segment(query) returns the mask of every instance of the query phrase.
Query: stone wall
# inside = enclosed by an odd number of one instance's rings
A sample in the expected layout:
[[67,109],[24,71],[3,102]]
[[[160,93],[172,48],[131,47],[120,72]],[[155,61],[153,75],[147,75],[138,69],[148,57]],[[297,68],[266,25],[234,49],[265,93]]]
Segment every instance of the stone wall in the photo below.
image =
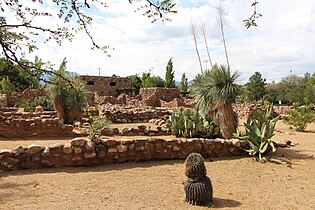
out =
[[130,140],[122,140],[100,139],[93,141],[88,140],[84,138],[75,138],[70,143],[64,144],[54,144],[45,147],[37,145],[31,145],[27,147],[18,147],[12,150],[8,149],[0,150],[0,156],[4,164],[0,164],[0,170],[37,169],[35,168],[50,167],[83,166],[89,166],[112,163],[118,163],[132,161],[158,160],[173,159],[184,159],[191,153],[196,152],[202,154],[203,158],[233,155],[238,155],[244,152],[242,148],[246,145],[245,142],[237,139],[230,140],[216,139],[177,139],[167,140],[155,138]]
[[142,104],[146,106],[150,106],[159,107],[161,106],[160,100],[167,102],[169,102],[176,98],[179,98],[180,96],[180,90],[177,88],[160,88],[156,87],[158,88],[141,88],[140,91],[140,95],[142,99]]
[[111,121],[117,123],[135,123],[148,122],[152,119],[155,118],[164,119],[168,119],[168,116],[172,113],[168,110],[164,109],[129,109],[131,110],[126,109],[124,110],[118,110],[114,111],[110,110],[103,110],[101,114]]
[[193,108],[195,104],[193,99],[186,98],[180,97],[182,98],[175,98],[171,101],[167,102],[162,100],[160,100],[161,107],[170,108],[174,109],[175,108],[183,107],[188,108]]
[[114,77],[94,76],[79,76],[78,78],[83,81],[86,85],[88,91],[92,92],[96,92],[98,95],[103,96],[112,96],[116,97],[122,92],[118,92],[118,90],[129,89],[131,88],[131,82],[130,78],[126,77]]
[[[237,114],[239,118],[243,118],[244,117],[246,118],[250,116],[253,116],[253,112],[256,110],[260,110],[264,111],[267,109],[261,105],[256,106],[255,104],[247,103],[243,103],[241,104],[233,104],[233,108],[234,110]],[[273,118],[279,115],[280,115],[281,118],[290,108],[289,106],[273,106],[273,110],[271,114]]]
[[13,107],[17,102],[24,101],[32,101],[36,98],[43,96],[48,96],[48,93],[46,89],[44,88],[29,88],[21,92],[13,92],[8,94],[7,103],[7,104],[9,107]]
[[14,138],[39,137],[49,137],[68,136],[72,137],[76,135],[72,131],[74,127],[71,125],[64,125],[56,116],[56,112],[52,111],[46,111],[38,113],[32,113],[26,112],[22,113],[14,112],[6,112],[0,111],[0,137],[10,138]]

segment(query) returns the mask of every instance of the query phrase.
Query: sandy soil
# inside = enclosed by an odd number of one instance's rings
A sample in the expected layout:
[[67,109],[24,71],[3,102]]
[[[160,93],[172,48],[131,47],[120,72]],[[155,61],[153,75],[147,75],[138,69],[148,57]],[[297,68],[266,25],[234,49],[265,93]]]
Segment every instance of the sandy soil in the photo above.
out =
[[[95,167],[85,167],[53,169],[29,170],[0,173],[0,209],[206,209],[206,208],[191,206],[183,202],[184,194],[182,182],[185,180],[183,160],[173,160],[171,161],[153,161],[138,163],[129,163],[106,165]],[[315,209],[315,122],[309,126],[306,133],[301,133],[289,131],[287,126],[280,121],[277,126],[278,131],[274,140],[290,140],[298,144],[290,148],[279,148],[276,153],[272,155],[274,162],[258,163],[250,157],[231,157],[206,159],[206,164],[208,175],[211,179],[214,190],[214,203],[212,208],[231,209]],[[37,140],[39,145],[44,145],[52,141],[56,144],[57,140]],[[15,144],[8,141],[1,142],[0,149],[7,144],[11,146]],[[27,142],[28,146],[28,140],[23,140],[23,144]],[[59,142],[67,141],[64,139]]]

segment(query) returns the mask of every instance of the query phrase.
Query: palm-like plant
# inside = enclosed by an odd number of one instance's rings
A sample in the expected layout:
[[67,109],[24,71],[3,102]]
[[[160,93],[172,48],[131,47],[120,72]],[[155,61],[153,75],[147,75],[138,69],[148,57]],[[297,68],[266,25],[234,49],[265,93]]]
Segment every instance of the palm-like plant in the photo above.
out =
[[208,113],[213,119],[215,124],[219,126],[222,133],[222,135],[225,139],[229,139],[233,137],[233,134],[236,130],[238,121],[237,116],[233,110],[232,106],[239,92],[239,88],[236,82],[237,79],[241,74],[238,72],[231,73],[230,70],[223,65],[219,66],[215,64],[210,71],[203,72],[205,74],[198,74],[195,79],[192,85],[192,94],[195,98],[197,102],[197,108],[204,113]]

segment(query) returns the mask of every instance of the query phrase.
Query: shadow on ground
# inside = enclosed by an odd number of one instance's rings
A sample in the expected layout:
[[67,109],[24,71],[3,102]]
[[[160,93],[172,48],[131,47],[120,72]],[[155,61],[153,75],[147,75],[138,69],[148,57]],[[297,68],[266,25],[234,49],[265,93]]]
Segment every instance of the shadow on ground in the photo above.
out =
[[233,200],[229,199],[217,198],[213,198],[213,204],[212,208],[233,208],[241,206],[241,203],[238,201]]

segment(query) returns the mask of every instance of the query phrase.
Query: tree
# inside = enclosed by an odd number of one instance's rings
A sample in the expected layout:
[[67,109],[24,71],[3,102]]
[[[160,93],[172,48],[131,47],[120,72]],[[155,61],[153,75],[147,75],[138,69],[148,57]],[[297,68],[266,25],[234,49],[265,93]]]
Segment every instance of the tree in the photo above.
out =
[[168,88],[173,88],[177,87],[175,85],[174,72],[173,67],[173,63],[172,58],[170,58],[166,67],[165,82],[165,87]]
[[[85,88],[84,84],[78,79],[69,76],[69,74],[66,70],[66,66],[67,62],[66,58],[64,58],[57,72],[59,74],[53,76],[52,81],[54,82],[49,87],[52,99],[54,103],[54,107],[57,112],[59,120],[61,120],[65,123],[73,123],[74,120],[79,120],[86,105]],[[57,76],[59,75],[63,77]],[[62,78],[67,78],[65,79]]]
[[266,93],[266,89],[265,87],[266,83],[265,82],[266,80],[262,78],[262,76],[260,72],[256,72],[249,78],[249,82],[246,85],[247,98],[251,101],[256,102],[260,100],[264,97]]
[[229,69],[223,65],[219,66],[215,64],[210,71],[205,71],[204,74],[198,74],[195,78],[192,85],[192,94],[195,98],[197,102],[197,108],[205,114],[209,114],[213,119],[215,124],[219,126],[221,131],[224,138],[229,139],[233,137],[233,135],[236,131],[238,121],[237,116],[232,107],[232,103],[234,103],[239,92],[239,87],[236,83],[237,78],[241,75],[237,72],[231,73]]
[[[0,20],[0,44],[2,52],[6,60],[18,65],[26,72],[35,77],[33,70],[36,69],[44,73],[56,74],[56,72],[49,69],[39,67],[30,62],[28,63],[20,63],[20,56],[26,53],[31,53],[37,49],[36,42],[36,36],[44,37],[45,41],[54,40],[59,44],[62,44],[63,40],[67,40],[71,41],[75,34],[79,31],[83,31],[90,38],[93,49],[99,49],[108,55],[109,45],[99,46],[90,33],[90,27],[92,23],[92,18],[87,14],[91,4],[98,4],[104,7],[108,6],[105,2],[101,1],[87,0],[77,1],[59,0],[51,2],[55,10],[59,11],[59,14],[50,13],[44,10],[38,10],[37,7],[45,4],[45,2],[41,0],[36,1],[36,0],[26,2],[19,0],[2,0],[0,6],[1,15]],[[146,3],[137,10],[143,10],[143,15],[152,19],[153,22],[159,19],[166,20],[170,20],[164,15],[170,13],[177,13],[172,8],[176,5],[170,0],[157,1],[156,3],[149,0],[146,0]],[[40,25],[39,22],[44,22],[45,18],[51,18],[49,17],[62,19],[63,25],[53,24]],[[130,4],[134,1],[128,0]],[[43,21],[34,21],[40,19]],[[61,77],[63,75],[57,75]]]
[[136,89],[133,91],[133,95],[138,95],[139,93],[139,91],[141,87],[142,81],[138,74],[134,74],[136,75],[132,75],[130,76],[131,82],[131,83],[132,88]]
[[[17,91],[19,92],[31,87],[32,88],[38,87],[40,85],[39,80],[38,78],[42,76],[40,72],[37,72],[35,77],[26,73],[20,66],[15,64],[8,61],[3,57],[1,58],[0,59],[0,80],[3,78],[7,78],[10,80],[12,87],[11,92],[13,91]],[[43,65],[40,59],[36,58],[34,64],[38,66],[39,66]],[[22,59],[18,61],[23,63],[27,63],[30,61],[23,59]]]
[[11,92],[13,92],[11,91],[15,88],[14,87],[11,82],[9,78],[7,77],[3,77],[0,81],[0,93],[3,94],[7,94]]
[[283,78],[282,78],[278,85],[279,100],[280,100],[284,103],[290,104],[295,103],[303,104],[304,102],[304,93],[305,85],[302,77],[292,74]]
[[180,87],[180,91],[183,92],[187,92],[188,90],[188,80],[185,73],[183,73],[181,78]]
[[315,103],[315,74],[314,72],[311,76],[308,72],[304,77],[305,82],[304,99],[304,103],[308,104],[311,103]]
[[142,86],[143,88],[158,87],[164,87],[164,80],[159,76],[151,76],[150,73],[143,73],[142,78]]

